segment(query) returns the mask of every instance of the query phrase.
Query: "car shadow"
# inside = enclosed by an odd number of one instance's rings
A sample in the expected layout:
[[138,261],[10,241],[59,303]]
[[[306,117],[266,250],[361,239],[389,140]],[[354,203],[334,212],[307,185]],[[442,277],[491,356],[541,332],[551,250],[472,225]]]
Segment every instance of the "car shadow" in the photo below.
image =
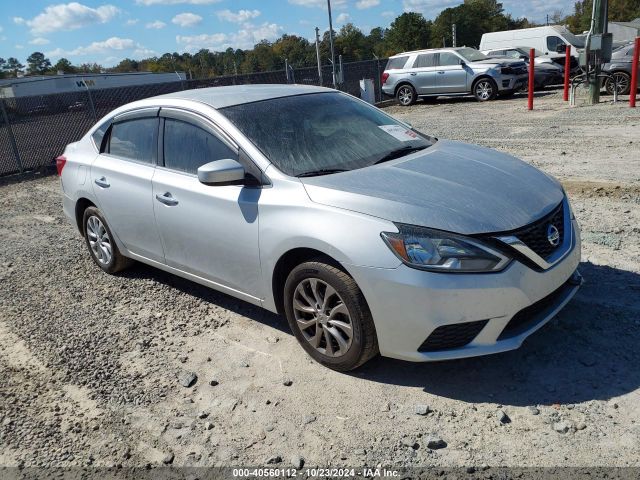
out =
[[[378,356],[357,370],[346,374],[363,380],[393,385],[420,387],[427,393],[471,403],[487,402],[516,406],[555,404],[570,404],[599,399],[608,399],[636,390],[640,385],[640,295],[640,275],[629,271],[581,262],[580,269],[586,281],[574,299],[550,322],[526,340],[520,349],[505,353],[475,358],[429,363],[406,362]],[[278,330],[284,334],[292,335],[285,318],[220,292],[155,268],[138,263],[120,275],[134,279],[150,279]]]
[[285,318],[244,301],[189,280],[153,267],[137,262],[130,268],[118,274],[124,278],[152,280],[197,298],[205,302],[213,304],[276,329],[284,333],[292,335],[291,331]]
[[635,390],[640,386],[640,295],[640,274],[605,266],[582,263],[579,268],[587,281],[573,300],[550,322],[526,340],[520,349],[505,353],[475,358],[433,363],[412,363],[378,357],[351,374],[366,380],[388,384],[419,387],[428,393],[471,403],[488,402],[516,406],[555,404],[570,404],[594,400],[607,400]]

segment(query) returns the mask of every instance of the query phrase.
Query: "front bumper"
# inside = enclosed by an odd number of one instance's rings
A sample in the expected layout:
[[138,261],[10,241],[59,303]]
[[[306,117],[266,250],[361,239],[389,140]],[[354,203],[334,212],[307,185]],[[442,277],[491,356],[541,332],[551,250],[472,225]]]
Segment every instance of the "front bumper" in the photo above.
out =
[[[386,269],[348,265],[344,265],[360,287],[370,307],[376,328],[380,353],[385,356],[412,361],[432,361],[461,358],[497,353],[518,348],[527,337],[547,323],[575,294],[581,282],[577,268],[580,261],[580,237],[578,223],[572,220],[574,236],[570,252],[549,270],[537,271],[516,260],[502,272],[485,274],[445,274],[422,271],[402,265],[394,269]],[[440,326],[482,321],[483,326],[470,342],[460,347],[435,351],[419,351],[424,341]],[[510,321],[526,308],[541,304],[526,322],[508,326]]]
[[514,91],[519,90],[527,85],[528,79],[528,75],[501,75],[495,79],[498,86],[498,90],[501,92],[506,91]]

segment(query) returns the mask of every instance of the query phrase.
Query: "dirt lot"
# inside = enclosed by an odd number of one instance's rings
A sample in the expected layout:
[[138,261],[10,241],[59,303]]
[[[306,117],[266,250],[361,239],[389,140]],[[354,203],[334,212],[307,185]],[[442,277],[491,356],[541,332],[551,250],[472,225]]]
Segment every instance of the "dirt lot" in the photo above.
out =
[[[529,339],[520,350],[489,357],[433,364],[412,364],[378,358],[353,374],[336,373],[313,363],[296,343],[283,319],[224,295],[142,265],[113,278],[102,273],[92,264],[81,237],[63,216],[58,181],[53,176],[0,186],[0,466],[60,466],[255,465],[327,465],[336,466],[415,465],[495,467],[502,466],[640,466],[640,167],[640,113],[618,105],[573,108],[563,105],[558,92],[538,97],[535,112],[526,112],[523,97],[482,104],[469,100],[451,100],[386,110],[424,131],[438,136],[482,144],[515,154],[561,179],[569,193],[583,230],[583,274],[587,282],[577,296],[557,318]],[[186,389],[178,380],[187,371],[198,375],[195,385]],[[446,442],[445,448],[432,449],[434,436]],[[427,406],[426,416],[415,413]]]

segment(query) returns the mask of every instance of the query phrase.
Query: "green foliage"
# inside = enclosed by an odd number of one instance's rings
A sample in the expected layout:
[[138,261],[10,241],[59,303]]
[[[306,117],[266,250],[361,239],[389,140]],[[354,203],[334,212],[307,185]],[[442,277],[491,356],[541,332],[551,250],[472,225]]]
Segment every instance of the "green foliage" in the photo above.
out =
[[69,60],[65,58],[60,58],[56,63],[51,69],[52,73],[56,73],[61,70],[63,73],[68,74],[77,73],[77,68],[71,64]]
[[442,47],[444,42],[447,47],[453,45],[452,25],[456,24],[456,32],[457,46],[478,47],[483,33],[530,27],[532,25],[525,19],[513,19],[511,15],[505,14],[502,4],[494,0],[467,0],[461,5],[443,10],[434,21],[432,32],[432,45]]
[[428,48],[430,47],[430,42],[432,26],[432,22],[425,20],[421,13],[409,12],[405,12],[395,19],[391,24],[385,35],[385,53],[389,55],[400,52]]
[[[590,24],[593,5],[592,0],[580,0],[575,3],[574,8],[574,13],[566,18],[564,21],[574,33],[581,33],[590,29]],[[640,0],[609,0],[609,21],[619,21],[621,22],[630,21],[640,17]]]
[[16,77],[18,73],[23,71],[24,67],[15,57],[9,57],[6,62],[2,68],[8,75],[12,77]]
[[43,53],[39,52],[33,52],[28,58],[27,56],[28,71],[30,74],[37,75],[42,75],[46,73],[51,67],[51,63],[49,59],[45,57]]

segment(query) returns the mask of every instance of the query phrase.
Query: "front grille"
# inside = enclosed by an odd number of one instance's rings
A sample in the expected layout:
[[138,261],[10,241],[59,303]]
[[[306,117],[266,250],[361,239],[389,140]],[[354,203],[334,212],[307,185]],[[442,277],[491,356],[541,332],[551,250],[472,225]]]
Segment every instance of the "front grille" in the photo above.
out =
[[[554,251],[562,245],[564,240],[564,210],[562,202],[556,209],[541,219],[512,233],[516,237],[537,254],[544,259],[548,259]],[[559,235],[559,240],[558,245],[554,246],[548,241],[548,229],[549,225],[553,225],[558,229]]]
[[498,340],[514,337],[525,331],[547,316],[547,315],[559,302],[563,298],[567,291],[575,287],[575,282],[571,278],[557,289],[547,296],[535,303],[523,309],[514,315],[500,335]]
[[468,344],[477,336],[489,320],[476,321],[442,326],[436,328],[423,343],[418,350],[420,352],[429,352],[438,351],[462,347]]

